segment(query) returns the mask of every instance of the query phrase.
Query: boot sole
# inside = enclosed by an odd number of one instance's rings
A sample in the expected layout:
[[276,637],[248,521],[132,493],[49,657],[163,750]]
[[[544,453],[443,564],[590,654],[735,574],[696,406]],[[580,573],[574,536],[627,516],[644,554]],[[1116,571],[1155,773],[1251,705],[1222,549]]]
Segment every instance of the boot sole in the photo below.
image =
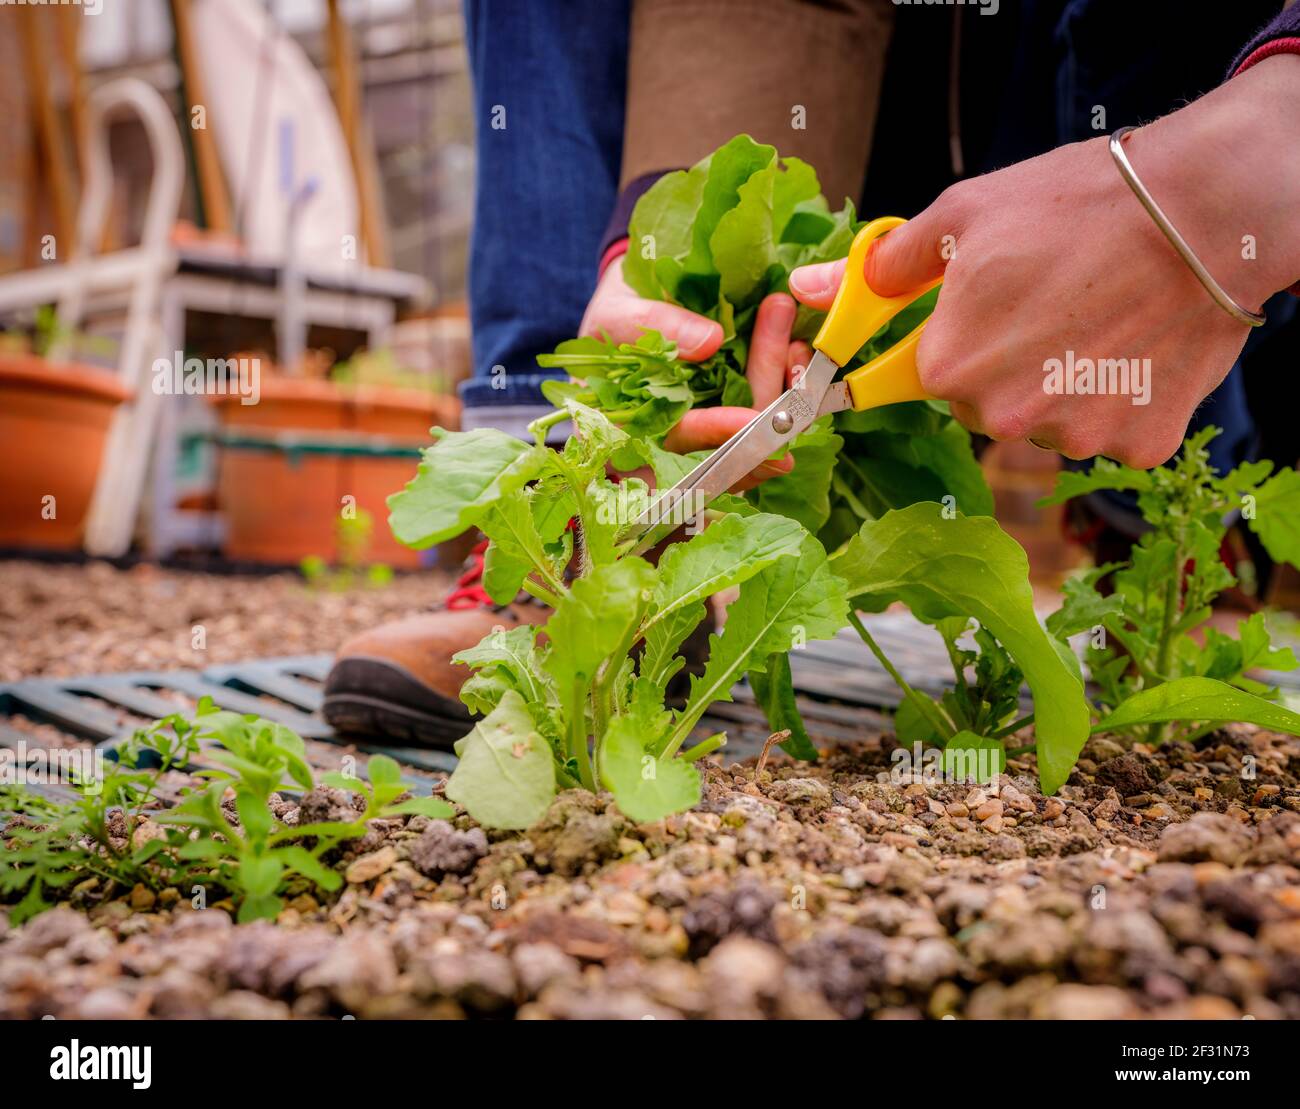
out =
[[339,660],[332,669],[327,680],[322,711],[324,718],[336,732],[361,741],[385,741],[448,750],[473,728],[473,720],[465,706],[439,695],[415,679],[408,671],[388,661],[376,658],[356,657]]

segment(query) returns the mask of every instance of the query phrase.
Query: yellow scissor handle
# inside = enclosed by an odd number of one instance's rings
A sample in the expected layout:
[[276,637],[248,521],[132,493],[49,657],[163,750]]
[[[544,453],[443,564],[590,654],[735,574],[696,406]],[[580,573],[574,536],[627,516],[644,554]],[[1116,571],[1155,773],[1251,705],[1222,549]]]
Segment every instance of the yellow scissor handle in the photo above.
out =
[[[881,327],[925,292],[939,284],[942,279],[936,279],[902,296],[885,297],[873,292],[865,278],[864,267],[871,244],[884,233],[907,221],[898,217],[882,217],[872,221],[857,233],[851,247],[844,276],[834,301],[812,345],[841,366],[845,365]],[[902,340],[886,351],[845,376],[855,411],[911,400],[927,399],[916,369],[916,347],[925,325],[924,321]]]

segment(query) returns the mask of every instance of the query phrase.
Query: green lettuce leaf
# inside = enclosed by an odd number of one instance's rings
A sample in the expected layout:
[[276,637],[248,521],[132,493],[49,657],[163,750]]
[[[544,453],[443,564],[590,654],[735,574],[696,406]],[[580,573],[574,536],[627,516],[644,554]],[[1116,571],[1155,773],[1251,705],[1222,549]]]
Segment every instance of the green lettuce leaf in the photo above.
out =
[[479,676],[498,676],[503,679],[503,688],[512,689],[521,695],[526,702],[554,701],[554,692],[541,665],[542,654],[536,644],[537,627],[525,624],[508,629],[499,628],[489,633],[477,644],[452,655],[452,662],[462,664],[474,669]]
[[768,479],[750,493],[749,498],[762,512],[783,515],[797,521],[815,535],[829,519],[831,508],[831,483],[832,475],[844,441],[833,429],[833,417],[825,417],[817,421],[794,440],[790,449],[795,465],[790,473]]
[[445,788],[446,797],[461,804],[479,823],[492,828],[523,829],[543,817],[556,791],[555,769],[551,746],[537,729],[522,697],[513,690],[506,690],[496,708],[455,746],[459,761]]
[[762,669],[773,654],[785,652],[807,640],[832,638],[846,622],[847,602],[843,583],[828,567],[824,551],[812,537],[804,538],[798,558],[781,558],[742,585],[738,597],[729,609],[724,632],[710,640],[710,655],[702,677],[693,677],[686,707],[677,716],[667,750],[674,753],[709,706],[718,700],[731,700],[731,690],[743,672]]
[[1258,536],[1273,560],[1300,567],[1300,470],[1283,470],[1275,474],[1261,485],[1255,495],[1256,501],[1254,518],[1247,517],[1247,523]]
[[1154,480],[1150,471],[1140,471],[1114,462],[1105,458],[1098,458],[1089,471],[1062,471],[1058,474],[1056,487],[1050,495],[1039,500],[1038,507],[1045,507],[1063,503],[1071,498],[1102,490],[1128,490],[1143,492],[1152,488]]
[[497,502],[539,475],[548,463],[545,449],[530,445],[495,429],[481,428],[466,432],[446,432],[436,428],[437,442],[425,450],[416,474],[402,490],[388,497],[390,527],[398,540],[414,549],[423,549],[453,537],[480,521]]
[[640,714],[617,717],[611,722],[601,749],[601,778],[604,785],[612,794],[620,810],[629,818],[640,823],[652,822],[697,805],[700,799],[701,783],[699,772],[694,765],[679,758],[658,758],[647,749],[653,747],[658,738],[651,729],[647,730],[645,719]]
[[1180,721],[1199,723],[1245,722],[1288,734],[1300,735],[1300,714],[1217,680],[1205,677],[1184,677],[1133,694],[1092,728],[1093,733],[1103,733],[1133,726]]
[[1053,793],[1065,782],[1089,733],[1089,710],[1080,678],[1066,663],[1036,619],[1025,551],[989,517],[945,517],[939,504],[922,503],[888,513],[879,520],[868,522],[831,563],[832,570],[844,579],[857,607],[878,612],[897,600],[906,603],[918,617],[931,623],[949,617],[973,617],[998,638],[1022,671],[1034,697],[1040,783],[1045,793]]
[[818,752],[808,733],[798,710],[788,652],[777,652],[770,656],[762,669],[750,670],[748,677],[756,701],[764,712],[770,729],[775,732],[789,729],[790,737],[779,745],[794,758],[811,761],[818,757]]

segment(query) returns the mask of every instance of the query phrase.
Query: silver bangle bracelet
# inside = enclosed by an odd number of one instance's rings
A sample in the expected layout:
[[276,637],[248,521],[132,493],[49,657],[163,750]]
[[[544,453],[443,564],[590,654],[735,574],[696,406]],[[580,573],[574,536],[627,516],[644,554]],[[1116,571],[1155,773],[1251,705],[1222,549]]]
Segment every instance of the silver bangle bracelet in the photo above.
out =
[[1249,311],[1241,306],[1219,285],[1169,219],[1137,176],[1123,148],[1122,139],[1135,128],[1126,126],[1115,131],[1109,138],[1110,152],[1122,176],[1152,219],[1218,305],[1240,322],[1252,327],[1259,327],[1267,321],[1264,314]]

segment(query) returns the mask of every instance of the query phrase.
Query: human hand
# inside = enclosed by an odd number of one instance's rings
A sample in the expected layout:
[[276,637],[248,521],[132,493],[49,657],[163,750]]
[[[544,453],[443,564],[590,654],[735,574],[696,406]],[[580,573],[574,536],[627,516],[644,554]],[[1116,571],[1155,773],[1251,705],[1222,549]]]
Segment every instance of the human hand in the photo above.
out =
[[[790,340],[798,306],[787,294],[773,293],[759,305],[750,344],[746,373],[756,407],[721,406],[693,409],[665,436],[665,448],[682,454],[721,446],[790,384],[795,369],[807,365],[812,351],[806,342]],[[722,325],[679,306],[642,298],[625,283],[620,258],[611,263],[602,276],[585,313],[580,330],[582,336],[598,336],[604,333],[617,342],[634,342],[646,328],[656,330],[677,344],[680,358],[699,362],[715,354],[724,340]],[[793,459],[763,462],[732,489],[740,492],[792,469]]]
[[[1077,459],[1101,453],[1140,468],[1158,465],[1178,450],[1193,410],[1227,375],[1249,331],[1214,302],[1125,185],[1102,137],[1062,148],[1003,170],[957,184],[914,219],[879,240],[868,255],[864,276],[880,295],[900,295],[942,275],[945,284],[917,349],[917,369],[926,392],[951,402],[953,414],[970,428],[1000,440],[1030,438]],[[1268,59],[1195,103],[1131,135],[1124,145],[1139,176],[1218,281],[1249,310],[1300,276],[1300,234],[1296,219],[1300,156],[1292,119],[1300,97],[1300,57]],[[802,268],[791,275],[790,289],[805,305],[828,309],[844,271],[844,262]],[[1075,367],[1075,384],[1082,384],[1080,358],[1113,366],[1120,391],[1088,394],[1048,391]],[[1242,249],[1247,237],[1259,244],[1259,261]]]

